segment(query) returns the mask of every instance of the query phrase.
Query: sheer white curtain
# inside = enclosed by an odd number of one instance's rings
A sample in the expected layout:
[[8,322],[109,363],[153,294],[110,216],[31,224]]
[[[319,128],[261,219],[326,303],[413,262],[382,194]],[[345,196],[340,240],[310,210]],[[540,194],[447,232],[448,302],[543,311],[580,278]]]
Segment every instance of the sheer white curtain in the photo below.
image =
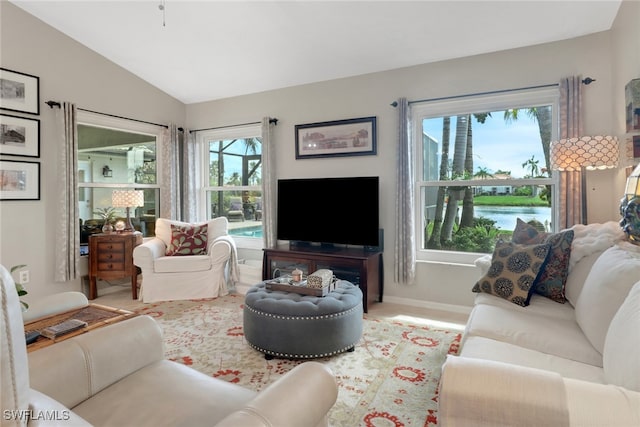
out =
[[262,219],[263,223],[263,242],[265,248],[273,248],[276,244],[276,226],[275,221],[276,203],[275,146],[272,134],[272,124],[269,116],[262,119],[262,128],[261,132],[262,142],[262,191],[263,213]]
[[396,190],[396,200],[397,212],[395,227],[395,258],[394,262],[395,270],[395,279],[397,283],[406,284],[414,284],[416,260],[414,210],[414,188],[413,155],[411,132],[410,112],[409,105],[406,98],[400,98],[398,104],[399,119],[398,134],[397,173]]
[[79,275],[78,267],[79,247],[79,233],[78,182],[77,174],[78,168],[78,145],[77,112],[75,104],[64,102],[56,112],[57,131],[58,135],[59,155],[58,163],[59,169],[59,175],[58,179],[59,185],[57,217],[58,221],[56,228],[56,267],[54,276],[56,281],[68,281],[76,279]]
[[180,162],[182,157],[181,153],[180,132],[175,124],[171,124],[161,133],[162,165],[161,170],[163,186],[161,186],[160,193],[161,206],[160,217],[169,219],[182,220],[182,208],[181,193],[180,189],[182,180],[182,176]]
[[[561,80],[559,85],[560,95],[560,139],[579,137],[583,135],[582,102],[582,76],[571,76]],[[582,175],[585,171],[556,171],[559,175],[559,220],[558,229],[564,229],[583,222],[584,214],[582,210]]]
[[200,186],[202,158],[202,154],[199,148],[195,132],[191,133],[185,128],[184,133],[183,162],[182,163],[183,167],[182,172],[183,182],[182,180],[183,192],[183,216],[182,220],[186,222],[196,222],[200,220],[199,215],[199,208],[200,204],[199,197],[201,189]]

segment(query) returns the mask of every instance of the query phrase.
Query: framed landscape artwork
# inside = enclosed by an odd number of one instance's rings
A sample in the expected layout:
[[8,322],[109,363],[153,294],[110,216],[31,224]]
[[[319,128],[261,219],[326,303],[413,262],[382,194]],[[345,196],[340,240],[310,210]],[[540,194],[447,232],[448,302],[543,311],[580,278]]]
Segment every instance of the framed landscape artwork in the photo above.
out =
[[323,157],[376,155],[376,117],[367,117],[344,120],[295,125],[295,139],[296,159]]
[[7,155],[30,157],[39,157],[40,135],[40,121],[36,119],[0,114],[0,154]]
[[30,114],[39,114],[39,78],[34,76],[6,69],[0,67],[0,109],[10,110]]
[[0,160],[0,201],[21,200],[40,200],[40,162],[35,162]]

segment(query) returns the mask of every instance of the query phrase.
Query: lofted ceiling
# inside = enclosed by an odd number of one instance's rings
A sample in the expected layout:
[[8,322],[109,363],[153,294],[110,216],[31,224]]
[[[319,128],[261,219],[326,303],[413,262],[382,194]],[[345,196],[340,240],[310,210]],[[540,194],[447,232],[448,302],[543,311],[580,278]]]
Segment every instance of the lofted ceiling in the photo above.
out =
[[487,1],[483,0],[345,1],[249,1],[181,0],[105,1],[9,0],[14,4],[184,103],[189,104],[438,61],[573,38],[610,29],[620,5],[620,0],[517,0]]

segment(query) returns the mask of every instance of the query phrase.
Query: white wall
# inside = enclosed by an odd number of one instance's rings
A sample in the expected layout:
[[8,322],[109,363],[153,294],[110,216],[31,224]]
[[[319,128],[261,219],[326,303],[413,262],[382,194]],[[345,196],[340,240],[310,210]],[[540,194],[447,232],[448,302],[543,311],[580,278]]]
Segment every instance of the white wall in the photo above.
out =
[[[610,31],[597,34],[566,41],[400,69],[356,77],[324,82],[187,106],[187,123],[191,129],[233,124],[257,120],[266,115],[280,119],[274,133],[277,144],[277,178],[364,175],[379,175],[381,179],[381,224],[385,232],[385,300],[418,304],[420,300],[439,304],[470,305],[473,299],[471,287],[479,274],[474,267],[467,265],[418,264],[418,286],[406,286],[393,283],[393,258],[395,207],[395,174],[397,111],[388,104],[402,96],[415,100],[555,83],[565,76],[579,74],[596,78],[596,82],[584,88],[585,133],[610,133],[614,130],[612,109],[611,36]],[[294,125],[299,124],[376,115],[378,122],[378,156],[295,160]],[[617,220],[618,193],[611,190],[616,173],[595,172],[589,174],[589,215],[592,222]]]
[[60,150],[53,137],[56,112],[43,103],[49,100],[74,102],[80,108],[119,115],[157,123],[184,123],[185,109],[183,104],[35,18],[10,3],[2,0],[0,4],[0,67],[37,76],[40,80],[40,115],[36,117],[41,123],[41,151],[39,160],[41,164],[41,201],[0,202],[0,263],[8,267],[19,264],[27,264],[30,271],[31,281],[27,286],[29,293],[24,299],[28,302],[48,294],[69,290],[81,290],[80,280],[67,283],[54,283],[54,272],[55,252],[62,249],[56,245],[56,223],[58,216],[58,157]]

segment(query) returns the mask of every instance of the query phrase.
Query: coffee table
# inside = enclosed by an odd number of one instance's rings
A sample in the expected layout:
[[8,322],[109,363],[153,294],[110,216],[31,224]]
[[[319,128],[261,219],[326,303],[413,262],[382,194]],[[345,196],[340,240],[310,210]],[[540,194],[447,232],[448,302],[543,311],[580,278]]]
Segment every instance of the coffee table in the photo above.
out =
[[299,293],[267,289],[265,281],[254,286],[246,293],[243,314],[243,329],[246,340],[250,346],[264,354],[267,360],[274,357],[294,359],[305,359],[327,357],[348,351],[353,351],[362,335],[363,325],[363,314],[362,293],[358,286],[343,280],[339,280],[332,291],[323,297],[297,294]]
[[39,331],[49,326],[55,325],[70,319],[78,319],[88,323],[87,327],[71,332],[53,339],[51,339],[41,336],[34,342],[27,346],[27,351],[30,352],[52,345],[58,342],[63,341],[78,335],[89,332],[95,329],[115,323],[137,316],[138,314],[130,311],[98,304],[89,304],[89,305],[31,321],[25,324],[25,333],[35,331]]

